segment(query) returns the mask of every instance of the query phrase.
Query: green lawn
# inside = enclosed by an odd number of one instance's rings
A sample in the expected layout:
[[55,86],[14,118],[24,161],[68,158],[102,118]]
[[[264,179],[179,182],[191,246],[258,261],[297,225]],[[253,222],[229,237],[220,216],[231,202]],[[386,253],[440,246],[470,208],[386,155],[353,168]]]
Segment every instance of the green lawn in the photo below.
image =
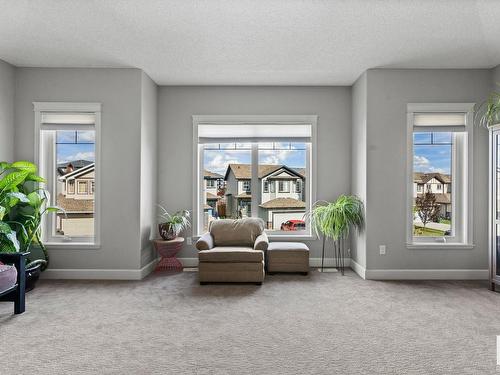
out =
[[442,218],[440,218],[439,221],[439,223],[444,224],[452,225],[451,224],[451,220]]
[[414,235],[423,236],[435,236],[433,237],[440,236],[444,236],[445,232],[443,231],[438,230],[429,228],[425,228],[416,226],[414,226]]

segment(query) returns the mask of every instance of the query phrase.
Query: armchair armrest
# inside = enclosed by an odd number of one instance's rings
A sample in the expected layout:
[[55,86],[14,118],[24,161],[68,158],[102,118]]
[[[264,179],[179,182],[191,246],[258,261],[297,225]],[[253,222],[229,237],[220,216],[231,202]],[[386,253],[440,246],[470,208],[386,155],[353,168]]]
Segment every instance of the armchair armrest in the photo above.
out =
[[209,250],[213,248],[214,246],[214,240],[212,236],[209,232],[206,232],[200,237],[196,243],[196,248],[199,250]]
[[269,242],[267,235],[264,231],[263,233],[256,238],[254,245],[254,250],[261,250],[265,252],[266,252],[268,248]]

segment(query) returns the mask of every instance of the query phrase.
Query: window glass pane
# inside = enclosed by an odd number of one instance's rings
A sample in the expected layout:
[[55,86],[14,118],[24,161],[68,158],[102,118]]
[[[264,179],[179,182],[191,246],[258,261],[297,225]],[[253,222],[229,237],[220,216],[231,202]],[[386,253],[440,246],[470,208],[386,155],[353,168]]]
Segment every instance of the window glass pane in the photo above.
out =
[[416,132],[413,134],[413,138],[414,144],[417,144],[422,143],[427,144],[431,142],[431,133],[426,133]]
[[452,140],[452,133],[450,132],[436,132],[431,134],[433,134],[433,143],[436,144],[451,144]]
[[436,132],[432,133],[414,133],[413,178],[413,225],[415,237],[440,237],[452,235],[452,157],[453,137],[451,132]]
[[302,143],[290,143],[276,142],[271,144],[259,144],[259,186],[261,186],[258,199],[259,205],[259,216],[265,221],[268,231],[288,231],[293,232],[305,230],[304,216],[306,209],[306,194],[305,189],[307,176],[306,171],[306,145]]
[[[208,230],[208,226],[211,221],[221,218],[239,218],[251,216],[251,195],[250,191],[251,167],[251,149],[247,148],[248,144],[230,143],[225,144],[205,144],[203,148],[203,164],[204,178],[202,194],[203,194],[203,205],[200,220],[202,220],[202,232]],[[210,179],[214,181],[213,186],[206,183]]]
[[55,227],[52,233],[72,237],[94,237],[94,201],[95,171],[95,131],[56,131],[55,142],[55,152],[57,160],[55,167],[56,184],[55,189],[55,194],[57,205],[64,209],[66,214],[57,214],[53,222]]

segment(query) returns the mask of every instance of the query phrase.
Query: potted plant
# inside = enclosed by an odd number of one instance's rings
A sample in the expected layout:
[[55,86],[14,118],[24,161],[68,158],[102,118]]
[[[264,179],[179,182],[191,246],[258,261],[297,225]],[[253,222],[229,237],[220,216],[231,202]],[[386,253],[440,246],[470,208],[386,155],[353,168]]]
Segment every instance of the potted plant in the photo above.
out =
[[344,271],[343,257],[344,253],[343,249],[344,241],[348,237],[351,226],[361,230],[364,221],[363,214],[363,203],[358,197],[350,195],[342,195],[334,202],[319,201],[314,204],[312,210],[305,215],[316,234],[323,237],[322,258],[321,270],[323,270],[325,247],[325,243],[327,239],[332,239],[334,243],[334,247],[337,270],[339,267],[343,275]]
[[500,123],[500,92],[493,92],[489,95],[488,99],[476,108],[475,122],[481,126],[488,128],[496,124]]
[[[26,291],[33,289],[42,271],[47,268],[49,259],[48,253],[41,240],[41,224],[43,216],[50,212],[65,212],[57,207],[48,206],[49,194],[40,184],[46,182],[43,178],[37,175],[37,167],[32,163],[25,161],[18,161],[11,164],[4,162],[0,162],[0,252],[28,252],[26,268]],[[41,249],[37,257],[36,252],[32,251],[35,244]]]
[[158,205],[160,212],[158,215],[158,227],[160,236],[165,240],[172,240],[179,236],[182,231],[186,230],[191,227],[190,218],[190,212],[187,210],[182,210],[178,211],[172,215],[162,206]]

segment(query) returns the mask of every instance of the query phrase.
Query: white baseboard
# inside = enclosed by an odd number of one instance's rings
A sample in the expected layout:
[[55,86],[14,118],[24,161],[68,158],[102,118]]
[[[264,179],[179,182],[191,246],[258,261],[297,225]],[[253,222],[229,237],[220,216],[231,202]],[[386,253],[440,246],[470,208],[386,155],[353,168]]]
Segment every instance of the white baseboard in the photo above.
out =
[[365,269],[365,279],[370,280],[487,280],[489,277],[489,273],[488,269],[386,269]]
[[41,279],[64,279],[87,280],[140,280],[152,272],[158,260],[156,259],[139,269],[52,269],[48,269],[41,274]]
[[363,279],[366,279],[366,268],[362,266],[358,263],[351,259],[350,262],[350,268],[356,273]]
[[[349,267],[363,279],[372,280],[487,280],[490,275],[488,269],[377,269],[366,269],[353,260],[345,257],[344,262],[345,267]],[[141,280],[154,270],[158,260],[156,259],[139,269],[48,269],[41,274],[41,278],[46,279],[113,280]],[[184,267],[198,267],[198,258],[179,258]],[[321,267],[321,258],[310,258],[310,267]],[[324,263],[324,267],[335,267],[335,258],[325,258]]]
[[[198,265],[198,258],[177,258],[180,260],[184,267],[197,267]],[[309,263],[311,268],[312,267],[321,267],[321,258],[310,258]],[[325,258],[324,261],[324,267],[334,267],[335,265],[335,259],[333,258]],[[344,258],[344,264],[345,268],[350,266],[350,259],[348,258]]]

